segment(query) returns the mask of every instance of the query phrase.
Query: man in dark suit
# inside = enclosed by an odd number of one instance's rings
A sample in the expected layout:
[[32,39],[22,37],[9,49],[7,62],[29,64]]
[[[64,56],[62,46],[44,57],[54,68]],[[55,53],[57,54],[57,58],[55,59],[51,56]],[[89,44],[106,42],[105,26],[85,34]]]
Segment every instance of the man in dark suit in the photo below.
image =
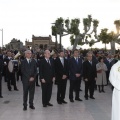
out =
[[3,60],[0,59],[0,98],[3,98],[2,93],[2,78],[3,66]]
[[111,67],[111,63],[110,65],[111,59],[111,54],[108,54],[104,60],[104,62],[106,65],[108,70],[106,72],[107,82],[107,86],[109,82],[109,75]]
[[73,56],[69,61],[69,75],[70,83],[69,96],[70,102],[74,102],[73,97],[73,90],[75,90],[76,95],[75,96],[75,100],[79,101],[83,101],[79,98],[80,82],[82,74],[82,59],[78,58],[79,54],[79,51],[77,49],[73,51]]
[[68,103],[64,100],[65,98],[66,88],[68,73],[68,63],[67,59],[64,58],[64,53],[61,49],[59,52],[59,57],[56,58],[54,62],[55,64],[55,72],[57,87],[57,100],[58,104],[59,104],[66,103],[64,104]]
[[44,54],[45,58],[41,60],[40,65],[40,73],[39,71],[40,75],[40,79],[42,87],[42,99],[43,107],[52,106],[54,106],[48,101],[50,101],[52,92],[52,88],[53,82],[55,79],[55,72],[53,60],[50,59],[50,52],[49,50],[45,50]]
[[[3,65],[3,69],[2,76],[4,77],[4,81],[7,82],[7,81],[6,68],[7,67]],[[4,60],[5,57],[6,59],[6,51],[3,51],[1,55],[0,54],[0,59],[3,60]]]
[[32,109],[35,109],[33,102],[34,98],[35,86],[35,80],[37,73],[37,69],[35,60],[32,60],[31,58],[31,54],[32,54],[30,50],[26,50],[28,51],[25,51],[25,55],[26,59],[24,59],[21,63],[22,80],[23,86],[23,106],[24,106],[23,110],[27,110],[27,105],[28,93],[29,91],[29,105],[31,106],[28,106]]
[[110,67],[110,71],[112,67],[115,63],[115,60],[114,55],[111,55]]
[[10,61],[13,60],[12,55],[12,53],[11,52],[7,52],[7,55],[4,59],[4,65],[6,69],[4,70],[6,70],[7,82],[8,89],[10,92],[12,88],[11,85],[15,86],[14,87],[14,90],[17,91],[18,91],[16,84],[15,74],[14,65],[13,66],[13,71],[10,71],[8,67]]
[[90,97],[91,99],[95,99],[93,96],[94,94],[95,80],[97,76],[96,67],[96,63],[92,61],[92,53],[87,53],[87,59],[83,64],[83,76],[85,83],[85,99],[88,100],[88,89],[90,93]]
[[37,68],[36,83],[36,86],[40,87],[39,83],[38,85],[39,79],[38,81],[39,75],[39,68],[40,60],[37,59],[37,55],[35,54],[32,55],[33,60],[35,60]]

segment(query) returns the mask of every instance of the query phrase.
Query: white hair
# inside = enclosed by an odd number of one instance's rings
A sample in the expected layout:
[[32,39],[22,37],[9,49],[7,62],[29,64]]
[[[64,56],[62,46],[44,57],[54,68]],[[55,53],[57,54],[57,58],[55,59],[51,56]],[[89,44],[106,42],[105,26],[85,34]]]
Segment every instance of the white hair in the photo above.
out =
[[30,53],[32,52],[30,50],[26,50],[25,53],[25,54]]
[[88,57],[90,55],[94,55],[90,52],[89,51],[86,55]]
[[50,52],[48,49],[44,51],[44,54],[46,54],[46,52]]

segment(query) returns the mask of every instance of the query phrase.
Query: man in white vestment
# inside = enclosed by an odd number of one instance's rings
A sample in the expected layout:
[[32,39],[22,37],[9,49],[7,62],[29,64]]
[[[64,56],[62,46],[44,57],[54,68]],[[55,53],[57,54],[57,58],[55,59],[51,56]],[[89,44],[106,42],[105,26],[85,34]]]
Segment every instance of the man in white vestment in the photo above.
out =
[[110,72],[109,79],[111,83],[114,87],[112,99],[112,119],[110,120],[120,120],[120,60],[115,64],[113,65]]

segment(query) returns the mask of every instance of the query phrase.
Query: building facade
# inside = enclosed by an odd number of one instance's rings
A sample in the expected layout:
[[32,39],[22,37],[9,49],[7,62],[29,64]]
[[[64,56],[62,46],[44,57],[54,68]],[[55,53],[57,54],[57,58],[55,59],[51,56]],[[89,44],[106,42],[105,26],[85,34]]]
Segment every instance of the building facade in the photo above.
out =
[[52,41],[52,39],[51,35],[45,37],[41,36],[36,36],[32,35],[32,42],[30,42],[27,40],[26,39],[25,44],[26,48],[31,48],[29,47],[34,48],[39,48],[44,49],[49,48],[47,49],[51,48],[55,48],[55,42]]

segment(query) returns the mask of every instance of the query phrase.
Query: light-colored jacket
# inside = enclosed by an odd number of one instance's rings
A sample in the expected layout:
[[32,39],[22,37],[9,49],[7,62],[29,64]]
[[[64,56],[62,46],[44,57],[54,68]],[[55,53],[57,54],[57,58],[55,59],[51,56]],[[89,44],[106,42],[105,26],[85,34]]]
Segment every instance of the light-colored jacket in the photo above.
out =
[[[96,64],[96,68],[98,72],[99,71],[98,73],[97,71],[97,76],[96,85],[106,85],[107,83],[106,75],[107,67],[104,63],[98,62],[100,63]],[[102,70],[101,71],[101,69],[102,69]]]

